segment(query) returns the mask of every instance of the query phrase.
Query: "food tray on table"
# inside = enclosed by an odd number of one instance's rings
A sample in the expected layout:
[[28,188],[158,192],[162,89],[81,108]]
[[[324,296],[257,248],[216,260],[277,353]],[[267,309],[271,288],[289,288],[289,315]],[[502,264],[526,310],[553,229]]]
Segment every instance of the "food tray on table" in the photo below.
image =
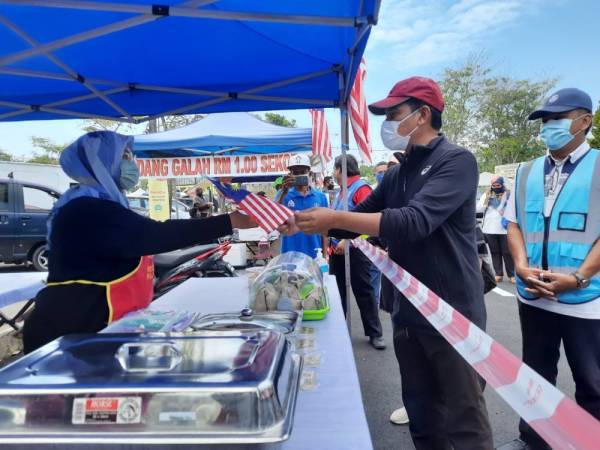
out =
[[306,309],[303,310],[303,321],[312,321],[323,320],[326,316],[330,309],[330,305],[328,292],[326,286],[323,287],[325,302],[325,306],[321,309],[312,310]]
[[194,332],[191,336],[179,333],[71,335],[56,340],[14,362],[0,370],[0,443],[43,443],[216,444],[263,443],[284,441],[290,435],[302,367],[302,357],[291,351],[292,346],[283,333],[263,329],[220,332]]
[[313,259],[299,252],[286,252],[274,258],[256,278],[250,287],[249,307],[256,311],[269,311],[286,310],[303,311],[303,320],[322,320],[329,310],[329,300],[323,281],[323,276],[318,266]]

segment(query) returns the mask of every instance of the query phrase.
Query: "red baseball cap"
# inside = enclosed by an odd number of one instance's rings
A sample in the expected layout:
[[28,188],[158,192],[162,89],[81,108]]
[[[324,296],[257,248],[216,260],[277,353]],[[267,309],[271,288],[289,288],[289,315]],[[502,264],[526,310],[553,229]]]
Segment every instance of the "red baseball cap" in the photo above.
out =
[[419,99],[442,113],[444,106],[444,102],[443,95],[439,86],[434,80],[424,77],[411,77],[397,82],[393,87],[386,98],[369,105],[369,110],[376,115],[384,115],[388,109],[392,108],[401,104],[410,98]]

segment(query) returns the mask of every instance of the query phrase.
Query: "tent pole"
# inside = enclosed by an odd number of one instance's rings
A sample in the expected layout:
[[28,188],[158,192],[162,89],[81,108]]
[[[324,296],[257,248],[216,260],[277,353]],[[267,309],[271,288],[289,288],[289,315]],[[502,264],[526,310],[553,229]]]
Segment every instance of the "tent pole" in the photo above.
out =
[[[149,14],[137,16],[77,34],[69,36],[22,51],[0,58],[0,65],[8,65],[23,59],[49,52],[102,36],[154,21],[165,17]],[[49,1],[26,2],[19,0],[7,0],[3,3],[17,4],[20,6],[33,5],[47,7],[66,7],[57,5]],[[212,3],[216,0],[190,0],[181,4],[180,7],[193,8]]]
[[[185,113],[195,108],[221,103],[232,99],[229,93],[215,91],[211,91],[173,87],[138,84],[133,85],[114,81],[89,79],[89,83],[114,85],[118,87],[104,91],[99,91],[98,94],[105,96],[127,91],[131,89],[164,92],[169,92],[205,96],[215,96],[215,98],[179,108],[173,111],[166,111],[147,117],[133,119],[129,118],[125,121],[139,123],[165,115]],[[276,102],[290,102],[302,104],[310,103],[325,107],[333,105],[333,101],[320,99],[295,98],[254,95],[255,93],[288,85],[330,74],[335,71],[334,67],[305,74],[288,79],[255,87],[236,94],[237,98],[257,99]],[[24,69],[6,68],[0,67],[0,73],[4,73],[24,76],[55,79],[78,82],[72,75],[64,74],[55,74],[48,72],[32,71]],[[99,96],[95,93],[65,99],[40,106],[46,108],[79,102]],[[0,115],[0,119],[31,113],[32,109],[29,104],[20,107],[16,104],[12,106],[19,109],[15,111],[11,111]],[[72,117],[76,113],[69,111],[62,112],[51,111]],[[119,120],[116,116],[113,120]]]
[[[0,67],[0,74],[4,74],[38,78],[53,79],[63,81],[68,81],[79,82],[78,79],[66,73],[57,73],[10,67]],[[94,79],[86,79],[89,83],[119,86],[129,88],[129,84],[114,81]],[[1,17],[0,22],[2,22]]]
[[[168,15],[174,17],[184,17],[229,20],[236,20],[294,24],[303,25],[319,25],[345,27],[355,27],[356,21],[354,17],[341,17],[262,13],[216,10],[204,9],[194,9],[190,7],[176,5],[168,7]],[[127,3],[119,3],[73,0],[4,0],[9,4],[14,4],[58,8],[118,12],[140,14],[152,17],[153,11],[153,5],[138,5]]]
[[[297,83],[310,79],[326,75],[333,72],[335,68],[329,68],[324,70],[313,72],[289,79],[279,81],[265,85],[255,87],[237,94],[239,99],[241,94],[245,95]],[[162,115],[179,114],[185,113],[195,108],[207,106],[224,102],[232,99],[227,92],[224,96],[179,108],[177,110],[165,112],[141,119],[137,119],[137,123]],[[156,90],[160,91],[162,88],[158,86],[139,85],[139,89]],[[189,94],[191,90],[186,90],[179,88],[164,88],[165,92],[182,92],[187,91]],[[319,103],[328,106],[332,103],[325,100],[318,100]],[[306,103],[311,103],[308,99]]]
[[[347,108],[347,104],[344,100],[340,107],[341,131],[342,166],[342,196],[343,210],[348,212],[347,159],[347,154],[349,147],[349,121]],[[351,317],[352,293],[350,277],[350,244],[348,241],[344,249],[345,290],[346,294],[346,317],[349,334],[351,334]]]
[[[90,91],[116,111],[118,113],[126,117],[131,121],[132,117],[122,108],[112,100],[105,95],[91,83],[83,78],[80,79],[80,74],[79,74],[56,57],[56,56],[49,52],[45,52],[44,55],[52,62],[75,80],[79,82]],[[34,48],[39,45],[39,42],[33,38],[15,24],[8,20],[9,19],[2,18],[2,22],[22,39]]]

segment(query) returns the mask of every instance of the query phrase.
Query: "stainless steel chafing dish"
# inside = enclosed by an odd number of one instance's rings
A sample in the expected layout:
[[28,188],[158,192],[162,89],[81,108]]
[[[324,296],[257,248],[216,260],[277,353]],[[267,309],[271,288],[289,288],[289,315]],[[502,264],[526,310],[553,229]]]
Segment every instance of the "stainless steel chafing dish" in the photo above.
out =
[[301,321],[301,315],[294,311],[267,311],[257,312],[247,308],[238,313],[225,313],[201,316],[190,325],[191,329],[195,331],[202,330],[206,331],[211,330],[215,331],[238,330],[255,330],[264,329],[278,331],[291,336],[300,325]]
[[287,439],[291,431],[302,363],[301,357],[291,351],[291,345],[282,333],[263,329],[255,331],[196,332],[192,335],[175,334],[167,335],[112,334],[96,335],[76,335],[60,338],[0,370],[0,443],[176,443],[221,444],[278,442]]

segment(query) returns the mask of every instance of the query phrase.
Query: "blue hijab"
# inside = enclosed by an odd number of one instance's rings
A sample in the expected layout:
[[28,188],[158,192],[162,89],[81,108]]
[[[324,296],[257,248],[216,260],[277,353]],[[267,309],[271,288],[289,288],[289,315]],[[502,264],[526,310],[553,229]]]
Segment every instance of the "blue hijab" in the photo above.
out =
[[83,135],[65,149],[60,156],[60,165],[66,174],[79,183],[65,192],[55,204],[47,222],[47,248],[51,247],[50,239],[53,219],[64,205],[76,198],[83,197],[97,198],[116,202],[128,209],[128,203],[127,198],[119,188],[118,184],[120,176],[120,166],[125,150],[133,147],[133,137],[121,135],[110,131],[95,131]]

